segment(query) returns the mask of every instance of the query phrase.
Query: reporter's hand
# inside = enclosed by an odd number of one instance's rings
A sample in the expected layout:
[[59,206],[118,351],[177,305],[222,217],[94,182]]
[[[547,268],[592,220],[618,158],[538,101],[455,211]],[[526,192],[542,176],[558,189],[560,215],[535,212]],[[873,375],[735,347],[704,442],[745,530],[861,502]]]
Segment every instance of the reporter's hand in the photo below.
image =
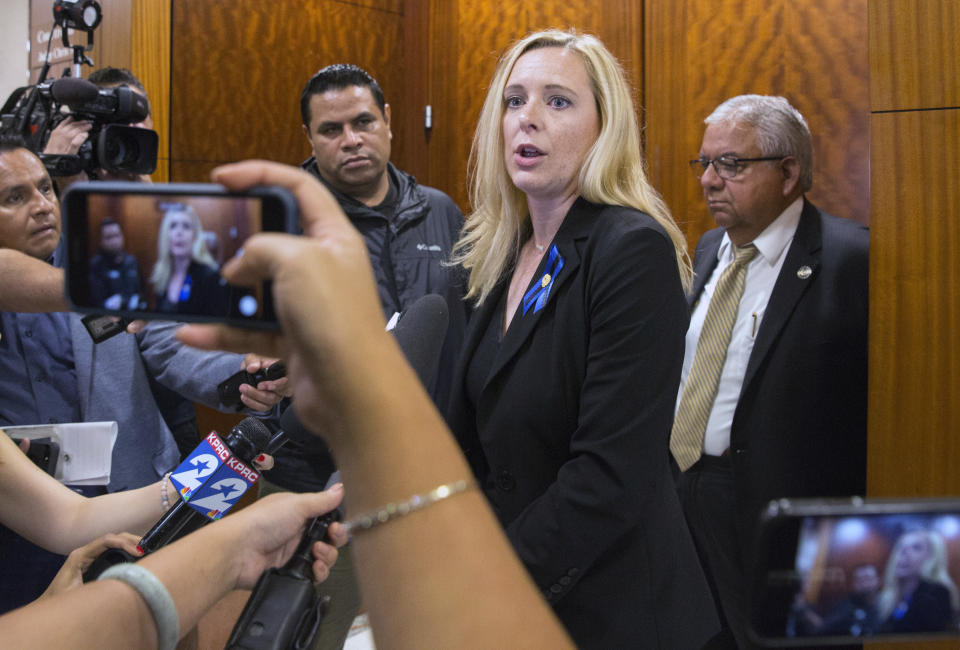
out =
[[129,533],[120,533],[106,535],[72,551],[63,565],[40,598],[46,598],[60,592],[83,585],[82,574],[100,554],[110,548],[119,548],[135,556],[143,554],[136,548],[140,538]]
[[290,384],[296,397],[294,404],[303,421],[328,433],[337,417],[329,411],[351,398],[356,387],[345,385],[343,369],[350,366],[353,355],[376,354],[375,343],[386,341],[393,345],[392,337],[384,332],[384,323],[365,243],[333,198],[315,178],[301,169],[263,161],[248,161],[215,169],[213,179],[234,191],[268,183],[285,187],[296,196],[306,237],[262,232],[246,241],[241,257],[230,259],[221,271],[230,283],[251,286],[272,278],[274,303],[283,334],[238,329],[220,325],[185,325],[177,333],[183,343],[206,349],[227,349],[243,353],[251,351],[285,360]]
[[78,120],[72,115],[67,117],[52,130],[43,151],[46,154],[69,155],[76,155],[82,145],[87,139],[92,126],[90,121]]
[[[229,548],[236,549],[237,588],[251,588],[266,569],[283,565],[292,555],[300,541],[309,520],[334,509],[342,501],[343,489],[339,484],[324,492],[296,494],[292,493],[279,493],[264,497],[245,509],[218,522],[228,536],[234,536],[240,543],[230,543]],[[347,541],[342,526],[332,527],[331,535],[334,545],[318,542],[313,549],[315,560],[312,566],[315,580],[320,581],[326,578],[338,554],[335,546],[340,546]]]
[[[292,396],[292,390],[288,378],[285,376],[276,380],[261,381],[255,386],[248,384],[240,384],[241,400],[245,406],[257,411],[267,411],[280,402],[283,398]],[[280,359],[266,357],[253,353],[248,353],[243,360],[243,369],[253,374],[274,364]]]

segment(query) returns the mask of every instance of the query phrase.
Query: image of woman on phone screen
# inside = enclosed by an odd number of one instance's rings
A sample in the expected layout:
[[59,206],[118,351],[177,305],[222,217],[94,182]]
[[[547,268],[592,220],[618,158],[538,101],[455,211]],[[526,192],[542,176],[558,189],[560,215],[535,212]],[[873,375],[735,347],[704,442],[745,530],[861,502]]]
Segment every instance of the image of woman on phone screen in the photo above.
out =
[[229,308],[230,288],[221,278],[218,268],[205,243],[201,222],[195,210],[190,205],[178,205],[167,210],[161,224],[157,241],[158,255],[151,276],[151,283],[156,296],[157,311],[184,314],[226,315]]
[[955,628],[960,600],[957,589],[947,569],[947,556],[943,538],[937,533],[922,529],[907,532],[900,536],[891,552],[887,565],[878,604],[881,631],[898,633],[937,632]]

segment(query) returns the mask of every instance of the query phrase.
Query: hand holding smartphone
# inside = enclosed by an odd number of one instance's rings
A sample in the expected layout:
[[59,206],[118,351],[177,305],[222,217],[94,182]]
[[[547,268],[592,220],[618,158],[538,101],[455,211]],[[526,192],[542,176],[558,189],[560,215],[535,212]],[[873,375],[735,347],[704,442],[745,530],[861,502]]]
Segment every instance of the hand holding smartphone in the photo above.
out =
[[73,184],[63,196],[64,231],[66,235],[66,298],[78,312],[114,315],[128,320],[139,319],[220,322],[238,326],[273,329],[277,327],[269,283],[256,287],[241,287],[228,284],[219,273],[221,265],[242,250],[245,240],[259,232],[295,232],[299,222],[296,201],[287,190],[276,187],[260,187],[236,194],[214,184],[152,184],[117,182],[88,182]]

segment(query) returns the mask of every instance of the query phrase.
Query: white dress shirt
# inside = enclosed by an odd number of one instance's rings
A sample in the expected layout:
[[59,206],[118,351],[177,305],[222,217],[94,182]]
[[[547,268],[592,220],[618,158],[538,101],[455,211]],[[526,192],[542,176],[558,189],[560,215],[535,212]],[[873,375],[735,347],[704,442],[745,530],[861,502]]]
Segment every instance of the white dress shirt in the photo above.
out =
[[[759,252],[748,265],[744,289],[719,382],[717,393],[706,428],[704,443],[704,454],[721,455],[729,448],[732,421],[756,335],[760,328],[765,310],[798,225],[803,204],[801,196],[789,206],[752,242]],[[692,314],[686,337],[685,354],[677,405],[690,372],[706,314],[717,283],[723,271],[733,260],[733,244],[725,233],[717,254],[718,262],[711,276],[706,283]]]

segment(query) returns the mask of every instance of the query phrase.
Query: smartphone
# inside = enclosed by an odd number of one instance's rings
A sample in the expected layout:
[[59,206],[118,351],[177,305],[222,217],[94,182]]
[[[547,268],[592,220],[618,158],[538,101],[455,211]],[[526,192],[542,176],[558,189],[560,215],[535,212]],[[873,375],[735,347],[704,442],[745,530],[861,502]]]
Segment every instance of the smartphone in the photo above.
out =
[[[28,451],[26,453],[27,457],[37,466],[49,475],[54,476],[57,465],[59,459],[60,449],[59,443],[48,437],[29,439]],[[13,441],[19,446],[23,438],[12,437]]]
[[235,194],[215,184],[150,184],[130,182],[86,182],[73,184],[62,197],[65,243],[66,297],[74,309],[80,312],[110,315],[125,319],[153,319],[218,322],[241,326],[272,329],[277,327],[269,282],[257,287],[233,286],[220,275],[221,265],[241,251],[247,238],[262,231],[294,232],[300,222],[295,199],[285,188],[266,186]]
[[852,500],[783,500],[772,502],[761,518],[751,577],[751,632],[759,644],[772,647],[797,646],[825,646],[862,642],[865,638],[888,641],[950,638],[960,636],[960,499]]

